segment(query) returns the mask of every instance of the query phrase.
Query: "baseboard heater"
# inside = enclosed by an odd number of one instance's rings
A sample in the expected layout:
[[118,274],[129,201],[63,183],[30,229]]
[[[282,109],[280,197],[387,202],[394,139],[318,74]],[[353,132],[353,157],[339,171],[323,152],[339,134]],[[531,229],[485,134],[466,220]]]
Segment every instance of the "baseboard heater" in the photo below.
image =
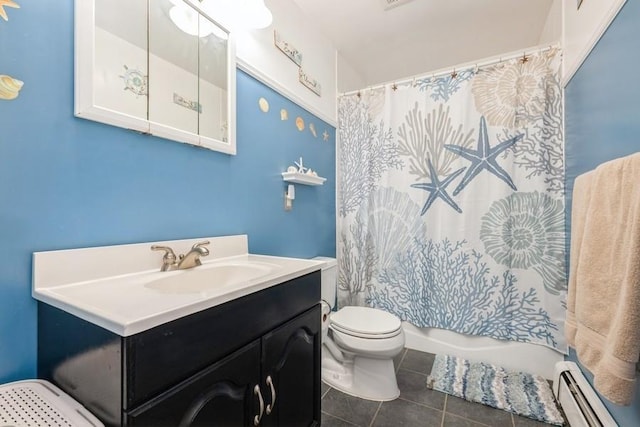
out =
[[572,362],[558,362],[555,366],[555,370],[553,386],[553,392],[565,415],[566,419],[571,427],[618,427],[618,425],[612,417],[594,390],[588,382],[576,363]]

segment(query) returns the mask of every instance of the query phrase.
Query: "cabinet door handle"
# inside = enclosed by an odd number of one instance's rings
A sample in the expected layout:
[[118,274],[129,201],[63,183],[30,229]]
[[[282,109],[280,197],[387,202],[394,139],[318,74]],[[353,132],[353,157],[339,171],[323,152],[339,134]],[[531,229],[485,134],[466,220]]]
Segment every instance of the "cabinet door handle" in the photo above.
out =
[[276,393],[274,385],[271,376],[267,376],[266,380],[266,384],[270,387],[271,395],[271,403],[267,405],[266,410],[266,414],[269,415],[273,410],[275,405],[276,399]]
[[254,417],[254,426],[258,426],[260,422],[264,412],[264,401],[258,384],[256,384],[254,388],[254,394],[258,395],[259,403],[259,408],[260,406],[259,414]]

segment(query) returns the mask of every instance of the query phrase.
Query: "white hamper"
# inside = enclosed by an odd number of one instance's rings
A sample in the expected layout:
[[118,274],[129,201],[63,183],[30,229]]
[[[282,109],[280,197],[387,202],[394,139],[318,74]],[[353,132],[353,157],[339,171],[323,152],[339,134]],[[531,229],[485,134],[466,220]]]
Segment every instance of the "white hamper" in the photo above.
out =
[[70,427],[103,427],[102,423],[92,414],[76,401],[57,387],[46,380],[25,380],[0,385],[0,427],[46,426],[53,427],[61,426]]

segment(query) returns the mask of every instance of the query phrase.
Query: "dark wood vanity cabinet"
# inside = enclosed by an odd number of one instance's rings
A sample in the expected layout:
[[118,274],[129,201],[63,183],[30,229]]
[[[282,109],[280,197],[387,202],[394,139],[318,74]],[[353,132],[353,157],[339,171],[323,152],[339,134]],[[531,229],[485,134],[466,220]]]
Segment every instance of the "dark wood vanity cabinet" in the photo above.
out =
[[292,280],[128,337],[120,337],[104,329],[43,303],[39,303],[39,377],[51,380],[82,403],[107,425],[140,426],[320,426],[320,359],[321,351],[320,272],[314,272]]
[[[263,418],[264,426],[302,426],[320,424],[320,400],[317,406],[309,404],[316,400],[316,388],[320,386],[321,348],[321,326],[319,320],[321,316],[321,308],[318,304],[315,308],[285,324],[279,328],[266,334],[262,340],[262,379],[267,395],[266,400],[273,408],[271,412]],[[318,329],[312,329],[306,326],[316,321],[318,318]],[[312,366],[318,366],[317,372],[313,372],[308,368]],[[266,407],[265,413],[269,412],[270,406]]]
[[259,383],[260,369],[260,341],[257,340],[174,387],[156,398],[125,414],[126,420],[125,424],[132,426],[252,426],[255,415],[259,413],[256,395],[252,393],[255,384]]

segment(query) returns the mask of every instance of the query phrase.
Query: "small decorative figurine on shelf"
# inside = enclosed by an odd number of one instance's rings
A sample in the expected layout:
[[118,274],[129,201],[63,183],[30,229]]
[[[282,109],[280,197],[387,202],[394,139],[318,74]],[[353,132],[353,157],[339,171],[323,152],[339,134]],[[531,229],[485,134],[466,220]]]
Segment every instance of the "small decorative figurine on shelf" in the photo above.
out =
[[311,177],[318,177],[318,173],[310,168],[304,166],[302,157],[297,161],[293,163],[295,164],[288,167],[286,173],[304,175]]
[[294,163],[298,168],[297,172],[302,174],[306,173],[306,172],[308,168],[304,167],[302,157],[300,157],[299,160],[299,162],[294,162]]

